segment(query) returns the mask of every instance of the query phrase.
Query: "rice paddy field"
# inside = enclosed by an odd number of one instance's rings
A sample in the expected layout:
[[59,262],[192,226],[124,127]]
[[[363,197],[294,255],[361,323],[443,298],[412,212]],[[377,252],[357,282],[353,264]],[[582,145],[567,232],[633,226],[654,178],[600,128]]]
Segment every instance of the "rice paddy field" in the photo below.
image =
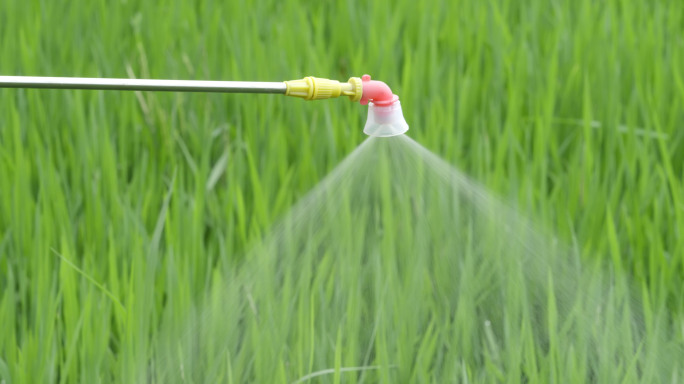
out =
[[684,383],[684,2],[655,0],[403,1],[72,1],[7,0],[0,3],[0,75],[283,81],[311,75],[342,80],[367,73],[386,82],[399,97],[410,129],[405,137],[368,139],[362,132],[367,108],[343,99],[310,102],[273,95],[0,89],[0,383],[471,383],[488,382],[529,383]]

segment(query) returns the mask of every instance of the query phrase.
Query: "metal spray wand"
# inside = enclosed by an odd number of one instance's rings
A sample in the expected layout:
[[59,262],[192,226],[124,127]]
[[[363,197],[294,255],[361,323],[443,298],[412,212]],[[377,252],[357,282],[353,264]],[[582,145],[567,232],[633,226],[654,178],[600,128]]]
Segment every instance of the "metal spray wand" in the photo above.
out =
[[312,100],[317,100],[347,96],[352,101],[370,105],[368,118],[364,132],[371,136],[392,136],[402,134],[408,130],[408,126],[404,119],[398,98],[384,82],[372,80],[368,74],[361,78],[353,77],[346,82],[313,77],[281,82],[221,81],[140,79],[94,78],[60,77],[5,76],[0,76],[0,88],[66,89],[87,90],[157,91],[190,92],[243,93],[282,94]]

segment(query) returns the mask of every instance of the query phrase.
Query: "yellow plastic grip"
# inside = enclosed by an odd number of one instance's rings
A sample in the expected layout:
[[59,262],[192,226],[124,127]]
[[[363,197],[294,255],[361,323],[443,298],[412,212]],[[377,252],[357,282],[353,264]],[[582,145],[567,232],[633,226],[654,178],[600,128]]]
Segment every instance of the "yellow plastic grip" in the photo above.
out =
[[316,100],[340,97],[341,96],[348,96],[351,101],[360,101],[362,94],[362,82],[360,78],[354,77],[350,78],[347,83],[342,83],[336,80],[331,80],[322,78],[318,78],[309,76],[305,78],[291,81],[285,81],[287,88],[286,95],[290,96],[303,98],[307,100]]

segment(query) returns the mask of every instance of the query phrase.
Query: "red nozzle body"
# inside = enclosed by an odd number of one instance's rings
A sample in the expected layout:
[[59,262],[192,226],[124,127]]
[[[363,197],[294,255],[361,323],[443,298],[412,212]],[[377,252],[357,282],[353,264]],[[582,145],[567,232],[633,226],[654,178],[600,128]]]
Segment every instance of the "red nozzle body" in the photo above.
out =
[[371,80],[370,75],[366,75],[362,76],[362,96],[359,104],[365,105],[369,103],[369,101],[374,103],[375,105],[384,106],[390,105],[398,100],[398,96],[394,95],[390,88],[382,81]]

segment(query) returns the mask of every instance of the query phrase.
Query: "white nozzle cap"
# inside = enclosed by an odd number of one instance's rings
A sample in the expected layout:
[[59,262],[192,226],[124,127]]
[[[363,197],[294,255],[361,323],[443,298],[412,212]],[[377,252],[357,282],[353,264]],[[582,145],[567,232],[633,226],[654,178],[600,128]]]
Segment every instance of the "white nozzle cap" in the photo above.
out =
[[389,137],[404,134],[409,128],[403,116],[402,109],[399,100],[397,100],[386,106],[376,105],[369,102],[368,117],[364,129],[364,133],[370,136],[377,137]]

